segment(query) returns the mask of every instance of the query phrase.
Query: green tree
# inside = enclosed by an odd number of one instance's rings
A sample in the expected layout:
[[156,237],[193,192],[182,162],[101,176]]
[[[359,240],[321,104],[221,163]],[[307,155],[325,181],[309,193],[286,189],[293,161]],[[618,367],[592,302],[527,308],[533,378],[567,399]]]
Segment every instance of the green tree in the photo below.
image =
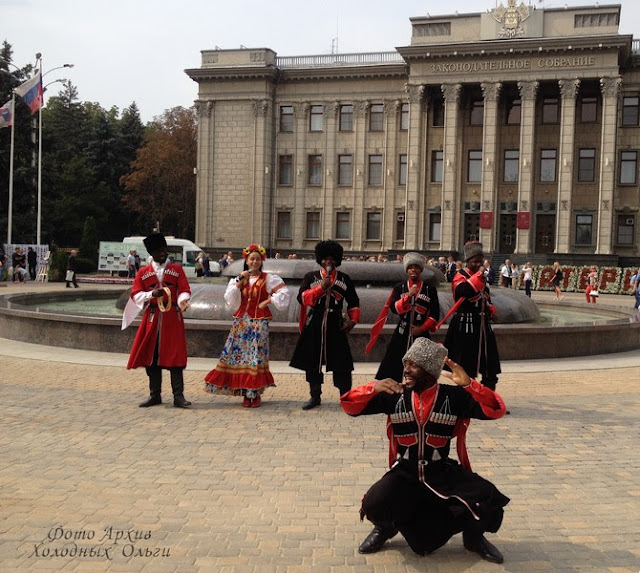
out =
[[130,172],[120,179],[125,191],[123,202],[125,210],[137,215],[140,227],[136,230],[141,234],[151,231],[158,221],[163,232],[191,239],[194,234],[195,202],[196,180],[194,170],[196,164],[197,142],[197,120],[194,108],[174,107],[148,125],[143,144],[138,150]]
[[98,259],[99,241],[95,219],[89,215],[85,220],[83,232],[79,247],[80,251],[80,257],[91,260],[97,266]]

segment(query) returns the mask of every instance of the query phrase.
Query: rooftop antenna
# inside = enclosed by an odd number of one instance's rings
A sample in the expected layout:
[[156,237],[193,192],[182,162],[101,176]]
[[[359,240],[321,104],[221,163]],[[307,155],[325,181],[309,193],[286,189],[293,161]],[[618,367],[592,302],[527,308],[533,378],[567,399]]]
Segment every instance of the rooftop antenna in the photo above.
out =
[[336,36],[332,39],[331,48],[331,53],[333,54],[337,54],[339,50],[339,18],[337,14],[336,16]]

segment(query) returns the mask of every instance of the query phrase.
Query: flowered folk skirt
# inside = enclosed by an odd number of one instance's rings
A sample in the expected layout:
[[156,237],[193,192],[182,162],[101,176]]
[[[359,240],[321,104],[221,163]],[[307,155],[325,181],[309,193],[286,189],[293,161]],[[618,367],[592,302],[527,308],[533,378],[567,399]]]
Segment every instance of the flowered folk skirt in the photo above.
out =
[[224,346],[217,367],[205,376],[205,390],[210,393],[239,396],[248,394],[252,396],[263,393],[266,387],[275,387],[274,379],[269,370],[269,356],[268,319],[251,319],[246,315],[239,318],[234,318],[232,327]]

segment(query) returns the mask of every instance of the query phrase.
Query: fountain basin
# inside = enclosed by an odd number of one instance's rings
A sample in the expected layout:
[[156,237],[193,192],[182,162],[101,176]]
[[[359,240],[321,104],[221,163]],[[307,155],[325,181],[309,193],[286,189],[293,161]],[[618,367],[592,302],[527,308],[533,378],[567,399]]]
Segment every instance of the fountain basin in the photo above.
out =
[[[129,353],[137,322],[122,332],[120,317],[91,316],[80,314],[63,314],[36,310],[41,303],[94,299],[116,299],[117,293],[112,290],[79,292],[73,291],[0,295],[0,337],[38,344],[90,350]],[[589,314],[600,319],[579,323],[553,324],[553,320],[539,323],[498,324],[494,326],[501,358],[505,360],[541,359],[623,352],[640,348],[640,324],[636,313],[600,305],[588,309]],[[203,320],[186,318],[188,352],[190,356],[218,358],[231,326],[229,320]],[[354,360],[376,362],[381,360],[396,324],[386,324],[378,342],[368,357],[363,353],[369,338],[371,324],[358,324],[349,336]],[[299,335],[297,323],[273,321],[270,326],[271,360],[290,360]],[[587,311],[583,305],[564,302],[561,307],[550,305],[539,305],[549,309],[571,309],[582,313]],[[503,295],[509,297],[525,295],[505,289],[496,289],[493,296],[496,301]],[[451,293],[441,292],[440,296],[443,313],[450,307]],[[443,342],[446,331],[446,324],[432,337],[438,342]]]

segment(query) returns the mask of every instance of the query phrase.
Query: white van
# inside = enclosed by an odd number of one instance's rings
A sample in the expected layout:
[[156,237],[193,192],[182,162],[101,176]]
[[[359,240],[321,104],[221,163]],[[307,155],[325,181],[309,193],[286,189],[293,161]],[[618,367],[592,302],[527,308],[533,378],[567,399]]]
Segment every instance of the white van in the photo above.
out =
[[[170,259],[186,268],[194,268],[197,257],[203,250],[190,240],[177,238],[170,236],[166,236],[168,255]],[[122,242],[132,247],[129,247],[136,250],[141,259],[141,263],[145,264],[149,255],[144,246],[143,241],[145,237],[139,236],[133,236],[129,237],[125,237]],[[220,267],[218,262],[210,261],[210,268],[211,274],[220,274]]]

